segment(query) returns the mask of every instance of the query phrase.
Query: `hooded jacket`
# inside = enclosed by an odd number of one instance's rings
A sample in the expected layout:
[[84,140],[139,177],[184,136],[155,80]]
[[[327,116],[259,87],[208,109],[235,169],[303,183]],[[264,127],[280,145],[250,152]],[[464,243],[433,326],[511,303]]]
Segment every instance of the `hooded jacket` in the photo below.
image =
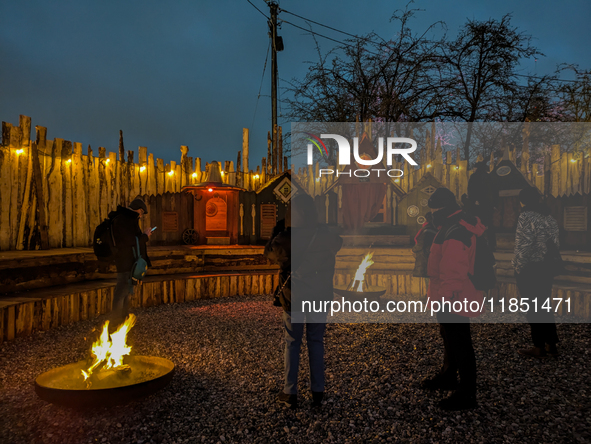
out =
[[476,249],[476,238],[480,236],[485,232],[486,228],[478,218],[467,214],[458,208],[440,210],[434,214],[434,223],[439,230],[431,247],[427,269],[430,280],[428,294],[431,301],[443,302],[442,300],[451,302],[460,301],[462,305],[462,311],[452,311],[459,315],[469,317],[476,317],[480,315],[480,311],[465,310],[464,300],[469,305],[473,300],[481,304],[483,300],[483,294],[475,288],[469,276],[474,274],[474,265]]
[[[320,224],[314,227],[289,227],[270,240],[265,248],[265,256],[280,266],[281,270],[281,285],[289,278],[279,298],[285,311],[292,311],[291,303],[292,299],[291,288],[296,288],[299,293],[299,300],[331,300],[333,296],[333,278],[335,269],[336,255],[342,245],[342,238],[330,232],[327,226]],[[299,306],[293,309],[300,311]]]
[[115,262],[118,273],[129,272],[136,261],[134,251],[136,248],[136,236],[139,241],[141,255],[146,261],[149,267],[151,263],[148,257],[146,245],[149,239],[148,235],[142,232],[139,225],[139,218],[137,212],[125,207],[118,206],[116,211],[109,213],[109,218],[113,218],[113,234],[117,251],[115,258]]
[[521,273],[528,264],[535,262],[543,262],[547,253],[547,242],[552,241],[558,250],[559,244],[559,228],[557,222],[550,214],[550,210],[546,205],[541,204],[537,205],[524,207],[519,217],[517,225],[515,241],[514,256],[512,263],[516,273]]

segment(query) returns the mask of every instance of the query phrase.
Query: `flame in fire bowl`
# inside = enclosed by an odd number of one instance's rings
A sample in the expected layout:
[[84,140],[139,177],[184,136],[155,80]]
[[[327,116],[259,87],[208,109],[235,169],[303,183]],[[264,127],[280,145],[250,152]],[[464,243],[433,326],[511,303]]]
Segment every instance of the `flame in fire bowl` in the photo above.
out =
[[150,356],[133,356],[126,359],[126,364],[131,370],[123,371],[113,370],[106,373],[104,378],[97,380],[89,389],[81,371],[88,367],[87,361],[80,361],[50,370],[38,376],[35,382],[35,390],[39,397],[51,403],[72,407],[107,406],[122,404],[155,392],[166,386],[172,379],[174,372],[174,364],[167,359]]
[[369,285],[369,281],[366,272],[369,267],[375,263],[372,261],[373,252],[369,252],[363,259],[358,268],[353,279],[346,287],[340,286],[334,286],[334,292],[338,295],[352,300],[377,299],[384,295],[386,291],[386,289],[382,287],[376,287]]
[[40,375],[36,380],[35,386],[37,395],[48,402],[74,407],[97,406],[107,406],[125,403],[133,399],[153,393],[168,384],[172,378],[175,365],[167,359],[150,356],[130,356],[132,347],[127,344],[127,336],[131,328],[135,325],[136,317],[131,313],[126,319],[113,333],[109,333],[109,320],[104,323],[101,334],[91,348],[92,362],[81,361],[50,370]]

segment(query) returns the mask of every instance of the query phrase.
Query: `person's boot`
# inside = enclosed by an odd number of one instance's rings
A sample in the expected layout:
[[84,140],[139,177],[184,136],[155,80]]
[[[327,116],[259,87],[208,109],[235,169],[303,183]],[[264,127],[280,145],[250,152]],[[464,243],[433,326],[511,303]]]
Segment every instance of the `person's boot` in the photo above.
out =
[[555,358],[557,358],[560,354],[557,348],[556,344],[546,344],[546,347],[545,347],[547,354]]
[[296,409],[297,407],[297,395],[293,394],[287,394],[282,391],[281,391],[278,396],[277,401],[282,404],[292,409]]
[[524,356],[531,357],[539,359],[547,358],[549,356],[548,355],[545,348],[537,347],[533,347],[530,349],[524,349],[518,350],[518,353]]
[[313,390],[312,395],[312,403],[313,407],[321,407],[324,396],[324,392],[314,392]]
[[458,383],[456,375],[451,376],[451,377],[442,373],[438,373],[437,375],[424,379],[421,383],[421,388],[428,390],[454,390],[458,387]]
[[442,400],[438,404],[439,408],[446,411],[467,410],[475,409],[477,406],[476,393],[460,390],[456,390],[448,397]]

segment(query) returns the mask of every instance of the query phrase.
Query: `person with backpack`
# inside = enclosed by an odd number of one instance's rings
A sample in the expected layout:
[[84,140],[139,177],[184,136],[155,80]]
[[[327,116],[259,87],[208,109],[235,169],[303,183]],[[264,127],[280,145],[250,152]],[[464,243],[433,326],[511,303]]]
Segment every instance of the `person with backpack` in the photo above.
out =
[[[560,272],[561,260],[558,250],[559,244],[559,228],[557,222],[550,214],[550,209],[542,203],[540,194],[535,187],[530,187],[520,190],[519,199],[523,208],[518,220],[516,232],[513,265],[515,272],[516,282],[521,298],[527,298],[530,309],[526,316],[531,328],[531,336],[534,348],[518,350],[519,354],[529,357],[544,358],[549,355],[558,356],[557,344],[559,340],[557,333],[553,309],[547,310],[540,307],[552,296],[553,279]],[[536,297],[538,301],[537,310],[533,301]]]
[[280,266],[280,286],[275,293],[283,309],[283,325],[285,338],[284,361],[284,384],[277,401],[295,410],[298,404],[297,392],[300,352],[304,331],[306,331],[310,371],[310,383],[312,394],[313,405],[320,408],[324,396],[325,384],[324,355],[324,337],[327,316],[326,312],[303,313],[301,300],[329,301],[333,299],[333,279],[337,253],[342,245],[342,238],[330,232],[327,226],[319,224],[316,210],[313,199],[307,195],[297,195],[290,201],[285,220],[285,229],[272,238],[265,247],[265,256]]
[[[115,249],[114,260],[117,271],[117,281],[114,293],[112,312],[110,318],[111,323],[110,329],[115,330],[125,319],[129,313],[130,302],[134,291],[134,268],[141,257],[147,266],[151,265],[146,246],[152,233],[152,229],[148,227],[142,232],[138,222],[148,211],[145,202],[140,198],[135,198],[128,207],[118,206],[116,211],[111,212],[108,217],[111,221],[111,231]],[[139,257],[137,251],[139,245]]]
[[[448,188],[438,188],[427,201],[433,213],[433,223],[438,230],[431,247],[427,269],[430,280],[428,294],[431,301],[454,303],[458,300],[464,308],[464,301],[483,303],[483,293],[475,288],[474,282],[477,238],[483,235],[486,228],[477,217],[472,216],[461,210],[453,193]],[[436,314],[444,347],[444,360],[442,368],[436,375],[422,381],[422,387],[429,390],[453,390],[450,396],[439,402],[439,407],[445,410],[472,409],[476,407],[476,383],[477,379],[476,360],[471,338],[470,317],[480,316],[480,312],[462,309],[458,311],[447,307]]]
[[428,277],[427,272],[427,267],[431,246],[434,238],[437,233],[437,230],[432,221],[433,217],[432,212],[427,212],[425,216],[426,221],[414,238],[415,244],[412,249],[412,251],[415,257],[415,266],[413,272],[413,276],[418,277]]

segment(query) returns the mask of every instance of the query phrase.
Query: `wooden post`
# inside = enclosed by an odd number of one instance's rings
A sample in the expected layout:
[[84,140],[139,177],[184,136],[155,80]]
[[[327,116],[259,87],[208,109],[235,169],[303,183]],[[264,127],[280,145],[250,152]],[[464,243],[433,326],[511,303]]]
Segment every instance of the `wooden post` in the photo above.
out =
[[236,169],[236,186],[241,187],[243,187],[244,181],[243,179],[244,175],[242,172],[241,161],[241,151],[238,151]]
[[243,187],[250,190],[249,186],[250,186],[248,173],[249,171],[249,128],[243,128],[242,152],[242,170],[244,174],[243,176],[245,181]]
[[38,145],[42,139],[43,135],[42,131],[37,128],[37,142],[33,143],[31,149],[31,154],[33,161],[33,175],[35,183],[38,217],[41,242],[40,248],[45,250],[49,248],[48,230],[44,204],[45,200],[43,186],[43,180],[40,167],[38,153]]
[[73,245],[72,193],[72,142],[68,141],[64,141],[61,154],[62,176],[62,221],[61,225],[63,233],[62,242],[62,247],[72,247]]
[[[31,190],[32,166],[32,150],[28,148],[27,152],[28,156],[28,162],[24,194],[22,199],[22,203],[20,207],[20,215],[17,238],[16,246],[16,250],[23,250],[25,246],[24,245],[24,231],[28,213],[29,209],[29,198],[31,194]],[[32,230],[33,227],[28,227]]]
[[187,163],[187,155],[189,150],[188,146],[180,146],[181,156],[181,172],[179,180],[181,188],[186,185],[190,184],[190,174],[189,169]]
[[201,165],[201,158],[197,157],[195,160],[195,173],[197,173],[196,180],[195,184],[196,183],[200,183],[205,181],[203,177],[202,178]]
[[84,175],[82,157],[82,144],[77,141],[74,145],[74,151],[72,155],[71,167],[72,175],[72,219],[68,223],[72,224],[73,234],[73,240],[72,245],[77,247],[82,246],[88,246],[87,234],[88,216],[86,209],[87,193],[84,186]]
[[140,146],[138,149],[138,155],[139,177],[139,194],[141,195],[148,194],[147,189],[148,191],[148,179],[147,156],[147,147]]
[[228,184],[233,185],[231,186],[236,186],[236,174],[235,170],[234,163],[233,161],[229,161],[228,170]]
[[156,167],[157,187],[156,194],[163,194],[165,191],[165,181],[166,175],[165,173],[163,160],[158,158],[156,161]]

